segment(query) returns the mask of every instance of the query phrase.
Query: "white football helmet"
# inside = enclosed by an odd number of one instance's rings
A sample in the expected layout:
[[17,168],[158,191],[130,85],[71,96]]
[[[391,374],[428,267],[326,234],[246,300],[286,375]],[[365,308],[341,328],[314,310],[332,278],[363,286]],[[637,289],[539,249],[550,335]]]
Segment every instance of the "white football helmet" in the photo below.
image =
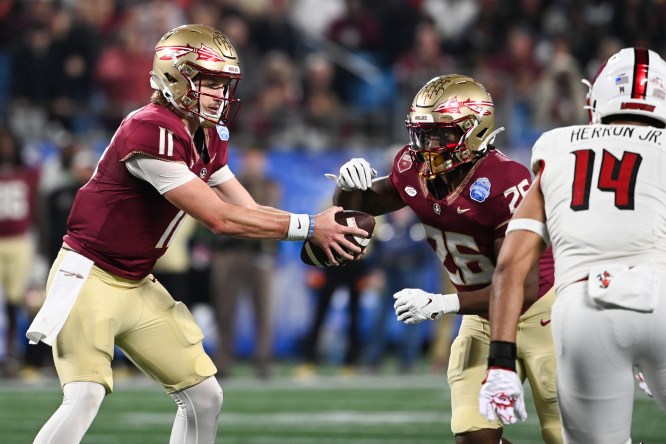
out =
[[666,62],[654,51],[642,48],[624,48],[612,56],[608,60],[599,70],[592,83],[586,80],[582,80],[589,88],[587,96],[587,108],[590,114],[590,120],[591,124],[604,123],[606,117],[620,115],[643,116],[666,125]]
[[[219,123],[229,125],[238,111],[240,102],[234,95],[241,74],[237,52],[227,37],[218,30],[202,25],[184,25],[167,32],[156,45],[151,76],[151,86],[155,89],[160,90],[169,103],[182,113],[198,116],[201,126],[211,127]],[[196,79],[198,74],[228,78],[230,82],[225,86],[224,97],[217,112],[213,114],[201,109],[199,99],[202,94],[199,90]]]

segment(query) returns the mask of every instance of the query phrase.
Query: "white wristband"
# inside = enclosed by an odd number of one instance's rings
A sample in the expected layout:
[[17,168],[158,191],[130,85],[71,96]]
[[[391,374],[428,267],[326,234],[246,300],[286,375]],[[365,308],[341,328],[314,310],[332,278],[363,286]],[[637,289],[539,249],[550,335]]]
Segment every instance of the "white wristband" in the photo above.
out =
[[459,298],[457,292],[452,294],[443,294],[442,299],[445,309],[445,313],[457,313],[460,309],[460,303]]
[[290,214],[290,218],[288,231],[287,235],[286,240],[305,240],[308,236],[310,225],[310,216],[307,214]]

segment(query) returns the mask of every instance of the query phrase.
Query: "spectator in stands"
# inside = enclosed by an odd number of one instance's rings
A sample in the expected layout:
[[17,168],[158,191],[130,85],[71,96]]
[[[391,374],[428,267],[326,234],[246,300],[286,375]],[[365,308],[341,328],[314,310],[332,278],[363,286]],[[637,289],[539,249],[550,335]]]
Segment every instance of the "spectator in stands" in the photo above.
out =
[[258,91],[253,101],[246,106],[250,109],[239,116],[240,132],[253,135],[252,140],[246,140],[252,145],[262,148],[266,147],[288,149],[294,146],[298,136],[298,129],[297,125],[299,121],[298,108],[301,98],[301,90],[295,63],[286,53],[275,50],[265,55],[260,69],[261,75]]
[[418,286],[429,291],[439,291],[439,289],[427,283],[438,281],[429,278],[429,274],[437,273],[433,260],[434,256],[431,248],[425,240],[425,230],[410,208],[406,207],[385,215],[374,236],[371,253],[373,268],[382,273],[384,284],[380,292],[380,301],[374,314],[365,353],[366,362],[372,371],[379,371],[391,343],[390,330],[398,331],[396,348],[400,372],[410,373],[421,356],[427,325],[423,324],[408,326],[395,320],[393,295],[404,288]]
[[53,263],[62,245],[63,238],[67,230],[67,221],[76,193],[92,176],[96,162],[94,154],[87,148],[77,143],[72,143],[68,148],[74,151],[63,160],[67,163],[64,166],[66,170],[54,185],[44,189],[41,193],[45,215],[48,222],[41,231],[43,250],[46,262]]
[[93,91],[93,73],[98,54],[101,48],[101,41],[98,31],[86,23],[79,20],[69,11],[65,9],[59,9],[51,22],[51,30],[53,37],[53,43],[50,51],[53,57],[55,64],[52,71],[54,90],[54,100],[51,107],[53,119],[59,121],[61,125],[69,131],[84,132],[92,124],[89,107]]
[[[254,321],[254,364],[256,377],[263,379],[269,378],[271,373],[270,366],[272,355],[272,305],[274,301],[272,289],[278,242],[270,240],[250,240],[228,237],[216,237],[213,241],[213,248],[211,260],[211,301],[214,309],[218,333],[218,348],[214,354],[213,359],[220,377],[230,377],[236,354],[236,328],[240,301],[242,297],[248,298],[251,304]],[[256,149],[248,148],[242,152],[242,170],[237,178],[259,204],[275,207],[280,203],[281,197],[280,185],[266,174],[266,154]]]
[[[398,85],[399,91],[396,108],[400,114],[397,118],[402,119],[404,113],[408,108],[414,91],[418,89],[429,80],[444,72],[456,72],[456,61],[443,51],[443,42],[433,20],[424,18],[416,27],[415,34],[410,49],[400,55],[393,66],[394,75]],[[402,135],[403,130],[396,125],[393,131],[397,137]]]
[[306,59],[304,64],[303,89],[303,108],[300,114],[302,118],[302,132],[300,145],[311,151],[320,151],[340,148],[353,129],[353,123],[345,118],[345,108],[341,98],[333,88],[333,84],[335,72],[334,67],[328,59],[321,53],[311,53]]
[[[221,18],[221,29],[224,29],[227,36],[237,49],[243,56],[242,62],[244,66],[262,66],[263,54],[257,48],[247,19],[241,15],[236,13],[231,13]],[[243,81],[238,84],[237,94],[244,104],[251,104],[255,101],[262,86],[262,74],[260,70],[246,70],[243,74]],[[252,146],[255,142],[254,134],[247,134],[243,131],[234,131],[239,134],[234,138],[238,146]],[[240,120],[243,121],[244,111],[240,116]],[[229,130],[233,130],[236,126],[232,126]]]
[[[375,64],[380,58],[378,52],[381,47],[381,24],[378,18],[368,6],[368,0],[345,0],[346,10],[339,16],[332,20],[326,32],[326,37],[341,47],[339,58],[350,57],[343,52],[348,50],[354,57],[361,57]],[[336,75],[336,90],[346,101],[351,102],[355,101],[354,87],[358,81],[357,74],[349,71],[349,67],[337,66]]]
[[109,131],[117,126],[126,114],[142,106],[150,96],[152,92],[149,82],[152,65],[153,51],[146,50],[148,41],[143,33],[137,16],[131,14],[117,33],[115,43],[105,47],[100,54],[95,70],[95,82],[96,86],[102,94],[105,101],[103,112],[106,127]]
[[589,119],[587,111],[580,104],[585,102],[585,87],[580,80],[583,76],[569,48],[564,39],[558,39],[552,54],[545,64],[544,69],[536,85],[531,107],[534,112],[533,125],[546,130],[556,127],[583,124]]
[[362,352],[362,344],[360,332],[360,298],[366,284],[368,275],[370,270],[366,258],[347,263],[343,266],[326,268],[322,270],[312,269],[308,271],[308,284],[316,299],[316,305],[314,317],[307,333],[302,339],[303,362],[295,370],[295,376],[300,379],[307,379],[316,375],[317,367],[322,361],[320,353],[320,344],[321,334],[325,326],[335,291],[341,289],[347,292],[348,299],[347,303],[346,338],[342,339],[344,346],[343,365],[341,369],[341,376],[350,376],[356,372]]
[[293,24],[289,15],[291,4],[291,0],[269,0],[266,9],[253,20],[251,20],[251,31],[252,39],[261,53],[268,53],[277,50],[285,53],[291,58],[296,60],[303,57],[306,50],[303,37],[300,32]]

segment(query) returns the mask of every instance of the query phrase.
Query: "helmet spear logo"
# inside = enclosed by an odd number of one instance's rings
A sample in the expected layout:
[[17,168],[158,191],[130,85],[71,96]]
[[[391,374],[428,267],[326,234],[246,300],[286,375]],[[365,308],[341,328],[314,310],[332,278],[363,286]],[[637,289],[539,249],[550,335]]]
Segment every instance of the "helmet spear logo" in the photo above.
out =
[[188,44],[185,46],[160,46],[156,48],[156,52],[162,53],[159,58],[161,60],[171,60],[173,57],[180,58],[189,54],[193,53],[197,56],[196,60],[219,62],[224,62],[225,60],[216,52],[202,43],[199,48],[195,48]]
[[460,114],[462,109],[466,107],[474,113],[484,115],[491,115],[489,108],[494,108],[494,104],[490,101],[476,100],[469,98],[463,101],[459,101],[457,96],[449,99],[442,103],[433,110],[433,112],[438,112],[444,114]]

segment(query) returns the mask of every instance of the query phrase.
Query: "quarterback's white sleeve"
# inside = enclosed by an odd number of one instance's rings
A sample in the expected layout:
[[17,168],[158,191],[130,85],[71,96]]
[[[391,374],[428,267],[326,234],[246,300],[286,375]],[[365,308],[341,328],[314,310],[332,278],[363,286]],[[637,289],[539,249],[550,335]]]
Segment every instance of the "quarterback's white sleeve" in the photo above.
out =
[[186,165],[176,162],[170,162],[142,155],[134,155],[124,162],[126,167],[132,175],[149,183],[156,188],[159,193],[163,194],[197,177],[194,173],[189,170]]
[[234,174],[231,170],[228,165],[226,165],[220,169],[212,174],[206,183],[211,187],[213,187],[221,184],[236,176]]

